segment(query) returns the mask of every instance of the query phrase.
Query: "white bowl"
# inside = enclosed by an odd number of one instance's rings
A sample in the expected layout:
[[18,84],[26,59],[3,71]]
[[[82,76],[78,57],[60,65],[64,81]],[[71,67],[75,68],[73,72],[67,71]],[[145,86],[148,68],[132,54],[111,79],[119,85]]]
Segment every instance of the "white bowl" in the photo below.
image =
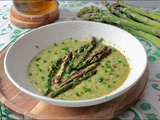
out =
[[[37,29],[25,35],[17,40],[9,49],[5,57],[4,65],[6,73],[9,78],[14,85],[21,90],[27,94],[35,98],[51,104],[62,106],[75,107],[85,106],[89,106],[102,103],[113,99],[117,97],[127,91],[140,79],[144,72],[146,68],[147,64],[147,56],[144,48],[138,40],[133,36],[127,32],[113,26],[105,24],[93,22],[83,21],[77,21],[75,22],[63,22],[51,24]],[[27,67],[31,59],[38,53],[43,49],[52,44],[56,42],[59,42],[65,39],[70,37],[78,39],[87,38],[92,35],[98,38],[103,38],[107,41],[104,42],[105,44],[113,46],[113,44],[116,44],[116,48],[126,55],[129,60],[130,65],[132,68],[131,72],[128,77],[125,83],[119,88],[110,94],[99,98],[87,100],[74,101],[58,100],[46,97],[38,93],[32,86],[29,82],[27,76]],[[38,45],[42,49],[38,49],[34,46]]]

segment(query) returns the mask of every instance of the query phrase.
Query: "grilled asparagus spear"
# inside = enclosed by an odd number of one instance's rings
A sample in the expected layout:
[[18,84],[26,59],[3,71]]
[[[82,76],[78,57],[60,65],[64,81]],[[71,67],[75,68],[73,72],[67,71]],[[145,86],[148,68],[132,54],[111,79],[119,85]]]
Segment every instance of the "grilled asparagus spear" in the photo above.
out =
[[56,62],[55,61],[53,65],[49,67],[49,71],[47,77],[46,83],[46,87],[43,94],[44,95],[46,96],[50,91],[50,88],[52,84],[52,79],[54,75],[56,72],[55,72],[57,69],[57,67],[61,61],[61,58],[59,58]]
[[69,78],[60,84],[59,83],[58,87],[62,87],[63,86],[67,83],[73,81],[75,78],[80,77],[89,71],[90,71],[97,67],[97,66],[101,63],[98,62],[94,63],[88,66],[82,70],[75,73],[70,76],[70,78]]
[[77,69],[80,69],[86,66],[98,61],[105,57],[109,54],[110,54],[111,50],[111,48],[106,47],[108,46],[103,46],[102,48],[98,50],[95,54],[91,56],[87,59],[79,66],[78,67]]
[[95,37],[92,37],[91,39],[91,43],[86,45],[86,46],[83,51],[83,53],[82,51],[78,58],[74,60],[73,66],[76,67],[78,66],[80,62],[84,60],[84,59],[87,55],[96,45],[96,41]]
[[96,45],[96,38],[95,37],[91,37],[91,43],[85,45],[80,47],[78,50],[75,50],[72,56],[71,62],[70,60],[68,67],[67,65],[67,70],[66,70],[69,75],[71,72],[72,71],[73,72],[72,68],[74,68],[75,71],[76,67],[80,64],[80,61],[81,63],[88,54]]
[[72,89],[70,88],[74,87],[80,83],[81,81],[86,79],[94,75],[94,73],[95,75],[97,71],[95,70],[91,70],[93,71],[90,71],[83,75],[83,77],[77,78],[75,79],[71,82],[67,84],[66,84],[63,86],[59,88],[50,95],[51,98],[53,98],[62,93],[68,90],[68,89]]
[[55,77],[54,76],[53,83],[58,83],[61,78],[63,73],[65,69],[65,67],[68,61],[71,59],[72,53],[71,52],[67,54],[64,58],[59,70]]

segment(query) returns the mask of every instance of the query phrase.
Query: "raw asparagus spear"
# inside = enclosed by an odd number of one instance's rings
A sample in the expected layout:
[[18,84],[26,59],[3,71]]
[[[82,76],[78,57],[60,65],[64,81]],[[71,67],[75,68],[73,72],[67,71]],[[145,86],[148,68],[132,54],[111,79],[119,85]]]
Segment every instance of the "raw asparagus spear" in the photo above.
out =
[[87,13],[95,13],[99,11],[100,11],[102,10],[94,6],[89,6],[91,7],[85,7],[82,9],[77,13],[77,17],[81,17],[81,16],[86,14]]
[[52,98],[53,98],[62,93],[68,90],[68,89],[72,89],[71,88],[76,86],[78,84],[83,80],[88,78],[94,75],[94,73],[95,75],[97,71],[95,70],[91,70],[93,71],[90,71],[83,75],[83,77],[77,78],[73,80],[73,81],[69,83],[64,85],[64,86],[61,87],[56,89],[57,90],[53,92],[50,96]]
[[61,61],[61,58],[60,58],[55,62],[54,63],[51,67],[50,65],[48,73],[46,80],[47,78],[46,83],[45,89],[43,95],[45,95],[45,96],[50,92],[50,88],[52,84],[52,79],[54,75],[55,74],[57,69],[58,69],[58,66]]
[[148,33],[155,35],[160,37],[160,29],[156,28],[157,27],[153,27],[146,25],[144,25],[144,24],[133,21],[123,19],[119,18],[116,16],[110,13],[105,10],[106,11],[104,11],[100,13],[91,13],[87,14],[84,16],[84,20],[89,20],[93,21],[92,20],[94,21],[94,19],[101,19],[107,22],[114,23],[118,24],[119,25],[130,27],[133,27]]
[[[91,6],[89,7],[85,7],[80,10],[77,14],[77,17],[80,17],[89,13],[101,13],[103,10],[95,6]],[[93,18],[95,22],[107,22],[105,21],[104,21],[101,19],[96,18],[96,19]],[[93,17],[94,17],[94,16],[93,15]]]
[[133,20],[128,17],[127,16],[126,14],[122,13],[117,9],[116,10],[115,5],[112,5],[105,0],[101,0],[101,2],[111,13],[116,15],[121,18],[133,21]]
[[[132,29],[132,30],[133,31],[124,29],[125,30],[129,32],[130,32],[130,33],[135,35],[146,39],[154,43],[155,45],[160,46],[159,43],[159,38],[149,33],[142,31],[143,30],[139,28],[141,27],[138,27],[140,30],[136,29],[135,31],[133,28],[134,27],[135,28],[137,27],[131,26],[130,27],[126,27]],[[98,21],[98,19],[101,23],[103,21],[102,18],[96,17],[98,16],[94,14],[93,11],[91,11],[89,12],[93,14],[88,14],[86,11],[86,16],[84,17],[87,17],[83,19],[94,21]],[[99,13],[99,15],[102,11],[103,13],[103,10],[99,10],[99,8],[97,8],[97,11],[94,13]],[[111,21],[112,22],[107,21],[107,23],[114,25],[118,26],[113,22]],[[116,6],[120,4],[115,3],[117,4],[112,4],[111,8],[113,6],[114,7],[118,7]],[[103,1],[104,3],[103,2],[104,6],[106,4],[105,1]],[[96,8],[95,6],[94,10],[96,10]],[[117,16],[119,15],[117,14],[116,14]],[[143,27],[142,24],[141,26]],[[141,34],[144,33],[146,34]],[[119,17],[121,17],[120,15]],[[125,20],[125,17],[124,18]]]
[[76,68],[79,69],[80,69],[95,62],[96,62],[105,57],[109,54],[110,54],[111,50],[111,48],[106,47],[108,46],[103,46],[102,48],[98,50],[95,54],[86,59],[81,65]]
[[160,47],[160,38],[157,37],[151,34],[143,32],[143,31],[136,30],[128,27],[122,27],[122,29],[123,29],[134,35],[144,38],[150,41],[158,47]]
[[67,63],[71,58],[72,57],[72,53],[71,52],[67,54],[64,58],[59,70],[55,77],[54,76],[53,83],[58,83],[61,78],[63,73],[65,69],[65,67]]
[[73,79],[78,78],[76,77],[80,77],[89,71],[90,71],[97,67],[97,66],[101,63],[98,62],[94,63],[88,66],[82,70],[75,73],[70,76],[70,78],[69,78],[57,86],[60,87],[61,87],[67,83],[73,81]]
[[147,17],[145,17],[141,15],[126,8],[118,7],[117,9],[121,10],[120,11],[125,13],[129,16],[130,16],[136,20],[141,22],[145,24],[147,24],[151,26],[153,26],[159,28],[160,28],[160,23],[151,19]]
[[158,15],[154,13],[143,10],[139,8],[137,8],[133,6],[128,4],[121,0],[117,0],[117,1],[120,5],[129,9],[140,14],[145,16],[148,17],[152,18],[154,20],[160,21],[160,15]]

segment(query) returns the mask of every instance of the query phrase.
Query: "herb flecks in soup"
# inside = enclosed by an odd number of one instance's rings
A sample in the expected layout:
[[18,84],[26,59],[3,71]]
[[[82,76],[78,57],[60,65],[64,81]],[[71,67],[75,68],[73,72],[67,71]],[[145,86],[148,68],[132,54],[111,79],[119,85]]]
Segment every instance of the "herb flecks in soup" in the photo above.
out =
[[[29,64],[27,72],[30,83],[32,84],[37,91],[44,95],[55,99],[70,100],[83,100],[96,98],[104,96],[114,91],[118,88],[124,83],[127,78],[130,71],[130,67],[125,56],[119,51],[116,48],[108,46],[102,43],[103,39],[102,37],[98,42],[93,36],[90,40],[79,41],[70,39],[66,41],[59,43],[55,43],[47,48],[43,50],[34,57]],[[40,49],[39,46],[35,48]]]

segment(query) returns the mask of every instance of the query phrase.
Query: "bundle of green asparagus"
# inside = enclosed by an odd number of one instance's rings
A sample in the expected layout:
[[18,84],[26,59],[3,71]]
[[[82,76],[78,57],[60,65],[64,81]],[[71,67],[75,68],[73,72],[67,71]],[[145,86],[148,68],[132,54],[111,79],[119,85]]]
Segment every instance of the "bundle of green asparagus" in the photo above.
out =
[[119,27],[127,31],[136,36],[138,36],[146,39],[150,41],[158,47],[160,47],[160,15],[157,14],[152,12],[148,12],[130,5],[121,0],[117,0],[117,3],[115,4],[111,4],[109,3],[105,0],[101,0],[101,3],[108,9],[101,9],[95,6],[85,7],[80,10],[77,15],[79,17],[84,16],[83,18],[84,20],[100,22],[111,24]]
[[[100,64],[100,60],[110,54],[112,49],[107,46],[104,46],[95,53],[92,55],[90,55],[91,51],[96,47],[97,42],[95,38],[96,37],[92,37],[90,43],[80,47],[80,48],[72,52],[68,52],[68,54],[62,58],[60,58],[54,62],[52,66],[49,69],[49,70],[46,82],[46,87],[44,91],[44,95],[46,96],[49,94],[51,98],[55,97],[60,94],[77,85],[87,78],[92,76],[92,75],[96,74],[96,70],[95,68]],[[63,81],[61,79],[64,74],[64,73],[69,75],[67,79]],[[57,84],[58,82],[58,85],[56,86],[56,90],[52,91],[51,87],[55,87],[54,85]]]

